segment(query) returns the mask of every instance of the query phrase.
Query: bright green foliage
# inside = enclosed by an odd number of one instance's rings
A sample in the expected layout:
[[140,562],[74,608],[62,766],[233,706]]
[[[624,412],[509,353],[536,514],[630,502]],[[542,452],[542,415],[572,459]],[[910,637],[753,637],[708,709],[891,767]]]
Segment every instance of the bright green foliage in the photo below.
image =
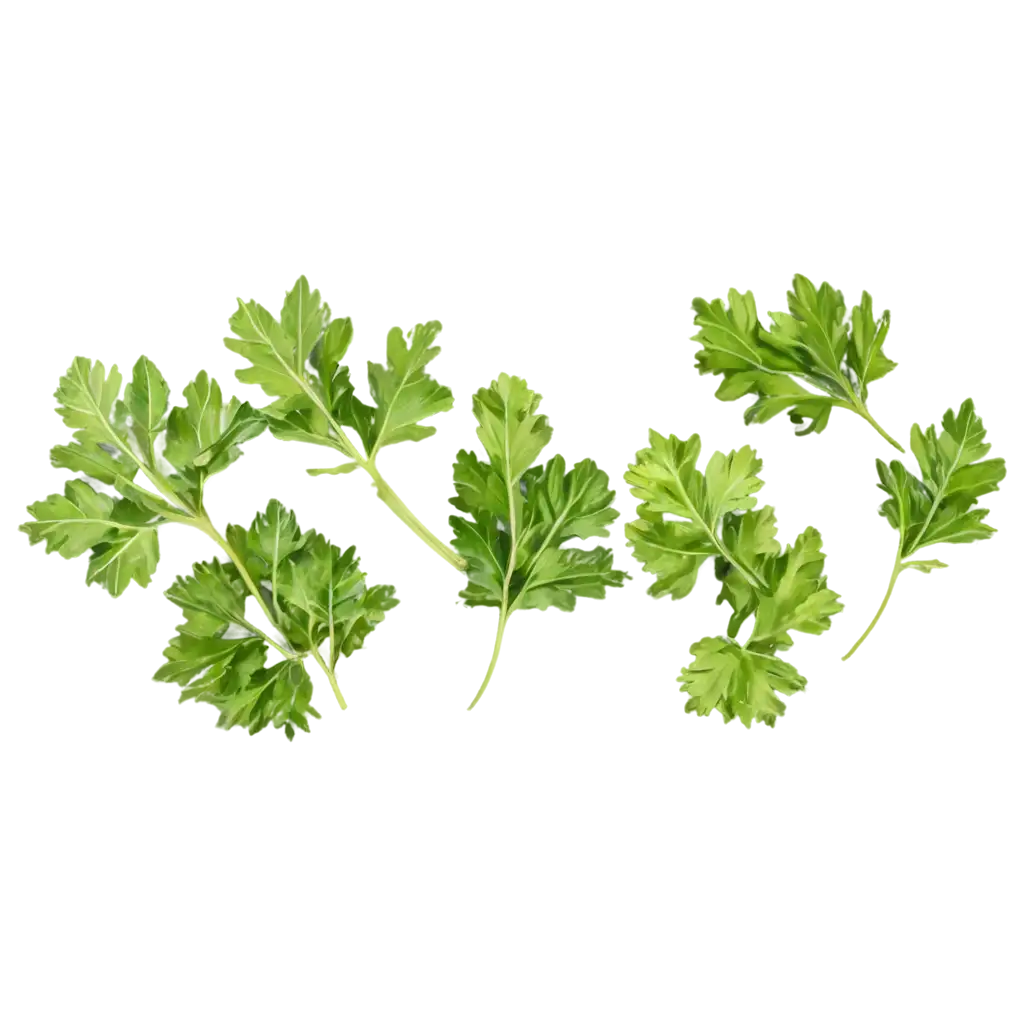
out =
[[[156,366],[144,355],[137,362],[121,399],[122,377],[115,366],[107,373],[102,363],[76,357],[57,389],[58,412],[74,432],[74,443],[51,449],[52,465],[81,473],[100,483],[114,486],[124,497],[114,500],[81,479],[68,482],[63,496],[55,494],[28,507],[35,521],[22,525],[32,544],[45,539],[47,552],[59,551],[67,559],[91,551],[86,582],[99,584],[115,596],[122,594],[132,580],[147,587],[159,559],[158,528],[166,522],[181,522],[201,517],[203,486],[207,477],[225,468],[241,454],[238,444],[260,433],[266,425],[258,412],[234,399],[224,405],[218,385],[203,372],[184,391],[188,407],[168,410],[169,387]],[[157,487],[158,494],[138,484],[144,477]]]
[[[320,717],[311,704],[313,686],[301,660],[329,641],[328,663],[333,672],[341,655],[350,656],[397,603],[392,586],[367,587],[353,548],[343,554],[316,532],[301,533],[293,513],[272,500],[265,513],[257,515],[250,527],[231,526],[226,530],[229,547],[247,573],[247,581],[236,564],[215,561],[195,564],[192,577],[178,578],[166,595],[185,612],[185,620],[164,653],[166,661],[154,678],[182,686],[182,698],[213,704],[220,710],[219,726],[227,728],[237,725],[255,733],[270,725],[283,729],[290,740],[296,728],[309,731],[309,716]],[[276,630],[287,643],[284,660],[266,667],[269,638],[246,618],[246,601],[253,583]]]
[[462,570],[462,562],[440,535],[380,472],[374,458],[390,443],[414,439],[455,406],[451,390],[430,376],[440,354],[440,336],[429,326],[394,332],[387,340],[387,351],[380,367],[355,357],[357,345],[350,320],[331,310],[326,292],[299,280],[272,299],[237,298],[229,315],[224,343],[240,364],[243,386],[257,397],[263,414],[276,435],[287,438],[310,439],[328,444],[371,485],[384,506],[438,562],[451,570]]
[[454,547],[466,560],[468,582],[460,595],[468,605],[499,607],[499,632],[493,661],[478,697],[487,685],[496,660],[505,623],[513,611],[527,608],[573,610],[578,597],[604,598],[606,587],[620,587],[628,575],[612,568],[612,552],[604,547],[587,550],[565,546],[570,540],[608,536],[608,525],[617,517],[607,476],[588,458],[567,471],[564,458],[555,456],[544,465],[533,465],[553,434],[545,416],[536,413],[541,399],[523,380],[504,374],[474,396],[473,409],[479,424],[477,433],[489,460],[485,462],[467,450],[459,452],[454,467],[455,497],[450,502],[467,516],[453,516],[449,519],[455,534]]
[[382,366],[375,369],[353,359],[357,347],[350,320],[331,310],[326,292],[300,279],[272,300],[237,299],[228,318],[225,345],[239,360],[246,388],[259,397],[260,405],[279,431],[329,440],[350,456],[357,452],[369,457],[388,442],[414,437],[455,406],[451,390],[429,378],[439,353],[439,334],[429,326],[394,332],[388,339],[386,355]]
[[777,657],[763,655],[722,637],[706,637],[689,648],[695,660],[681,672],[682,690],[690,694],[685,709],[706,717],[715,709],[719,710],[726,723],[737,717],[748,729],[754,720],[774,727],[777,718],[785,713],[786,706],[776,694],[790,695],[806,688],[806,679],[798,674],[793,666]]
[[720,374],[724,379],[716,394],[726,402],[751,394],[757,399],[744,413],[746,423],[764,422],[786,410],[794,424],[808,423],[797,434],[824,431],[833,408],[849,409],[866,419],[897,448],[901,447],[871,418],[866,406],[869,384],[890,372],[896,365],[882,352],[890,321],[888,310],[875,320],[871,296],[866,292],[847,320],[843,295],[826,282],[817,288],[805,277],[796,274],[788,297],[789,313],[768,313],[772,323],[766,328],[759,320],[753,294],[729,290],[727,305],[720,298],[709,302],[697,297],[693,302],[698,332],[693,339],[701,344],[696,364],[700,373]]
[[952,544],[991,537],[993,530],[986,518],[989,504],[995,492],[1002,463],[995,457],[980,414],[972,401],[961,400],[939,410],[933,422],[920,427],[914,439],[912,455],[894,455],[874,460],[874,481],[881,511],[896,526],[900,564],[925,568],[944,568]]
[[[686,596],[694,587],[701,564],[724,549],[718,535],[725,516],[755,506],[754,494],[764,485],[757,475],[762,465],[749,445],[726,455],[714,452],[704,474],[696,468],[702,444],[697,434],[684,441],[672,435],[666,438],[651,429],[649,436],[651,446],[638,452],[636,465],[631,465],[624,478],[641,502],[638,511],[640,519],[626,526],[626,534],[645,570],[656,575],[657,582],[647,591],[656,598],[668,593],[675,599]],[[740,551],[735,552],[739,566],[751,577]]]
[[[717,707],[726,722],[738,717],[748,728],[754,720],[773,726],[786,707],[777,694],[789,695],[805,688],[806,680],[776,654],[792,645],[791,631],[819,634],[829,628],[831,616],[842,609],[837,594],[827,587],[820,534],[810,527],[783,551],[776,538],[776,521],[772,507],[755,508],[755,494],[763,485],[760,461],[748,446],[727,455],[715,451],[702,473],[697,467],[701,446],[698,434],[684,440],[650,431],[650,447],[640,451],[624,477],[640,503],[637,520],[626,525],[626,535],[636,557],[656,580],[647,592],[655,597],[684,598],[695,586],[703,562],[714,558],[715,577],[722,583],[717,603],[727,602],[733,610],[725,637],[705,637],[690,648],[696,660],[681,672],[682,690],[690,695],[685,709],[705,716]],[[741,646],[734,638],[749,617],[755,618],[749,639]]]

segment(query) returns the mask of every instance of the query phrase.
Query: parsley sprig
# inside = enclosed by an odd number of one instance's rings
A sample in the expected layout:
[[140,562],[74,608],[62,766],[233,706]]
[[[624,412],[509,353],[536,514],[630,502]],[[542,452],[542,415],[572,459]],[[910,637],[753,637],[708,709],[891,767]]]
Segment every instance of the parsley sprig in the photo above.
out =
[[291,735],[307,727],[326,698],[333,711],[348,712],[353,709],[342,671],[348,658],[361,648],[375,625],[386,620],[393,598],[388,590],[370,584],[350,548],[338,549],[299,526],[291,512],[274,501],[255,508],[246,520],[230,522],[225,527],[226,550],[194,565],[176,579],[166,594],[172,602],[190,612],[189,621],[174,632],[157,679],[178,685],[185,694],[210,698],[227,728],[242,726],[257,734],[272,728]]
[[229,399],[218,384],[203,374],[171,388],[147,358],[123,359],[99,356],[75,356],[60,373],[55,407],[69,435],[51,450],[50,456],[68,478],[60,493],[30,508],[32,538],[45,542],[63,563],[83,566],[90,580],[100,582],[112,597],[130,596],[148,585],[160,566],[160,534],[172,525],[182,525],[223,550],[225,544],[218,525],[206,514],[205,501],[208,485],[225,470],[260,427],[259,413],[251,403]]
[[[441,352],[434,342],[442,326],[436,321],[420,324],[407,334],[394,327],[387,336],[386,365],[369,362],[368,375],[373,406],[357,398],[349,369],[342,361],[354,339],[351,318],[332,318],[330,307],[302,276],[285,296],[279,320],[257,302],[238,300],[238,309],[230,319],[233,336],[225,338],[226,347],[248,359],[250,366],[235,372],[240,381],[259,385],[274,401],[261,410],[275,437],[328,447],[349,460],[333,467],[308,469],[311,475],[346,474],[359,469],[368,473],[382,502],[426,544],[456,569],[466,571],[465,560],[432,532],[412,512],[381,475],[376,462],[383,447],[406,441],[419,441],[437,432],[421,421],[452,407],[452,392],[432,379],[424,368]],[[349,430],[359,438],[361,450]]]
[[[56,395],[59,414],[75,432],[73,442],[51,450],[52,465],[86,475],[68,482],[64,490],[28,507],[33,520],[20,526],[33,544],[45,541],[46,550],[70,558],[90,552],[87,579],[119,597],[133,581],[146,588],[159,561],[158,529],[170,522],[194,527],[213,541],[229,559],[196,564],[190,577],[179,577],[166,596],[185,611],[186,621],[164,654],[168,660],[155,677],[183,685],[182,700],[193,699],[217,705],[222,727],[242,725],[254,734],[272,723],[292,739],[296,727],[308,731],[312,685],[301,661],[310,655],[325,673],[342,709],[346,706],[335,675],[339,656],[352,654],[395,602],[392,587],[366,587],[353,548],[343,554],[318,533],[300,533],[294,515],[274,500],[248,529],[231,525],[223,535],[215,527],[204,505],[206,481],[241,456],[241,444],[265,430],[265,418],[247,403],[224,401],[219,386],[202,371],[184,390],[185,405],[168,409],[170,389],[153,361],[140,357],[121,397],[122,378],[115,365],[108,373],[102,364],[78,356],[60,382]],[[254,624],[244,610],[247,598],[252,597],[278,636]],[[283,660],[267,667],[268,647],[276,650]],[[116,497],[97,487],[112,487]],[[328,643],[326,660],[319,648]]]
[[[725,637],[704,637],[689,649],[695,660],[680,671],[681,690],[690,695],[685,708],[705,717],[717,708],[726,723],[738,717],[748,729],[754,720],[773,727],[786,708],[779,696],[804,690],[807,680],[777,654],[793,645],[791,631],[819,634],[830,628],[832,615],[843,609],[835,592],[828,588],[820,533],[811,526],[783,551],[777,539],[774,510],[770,507],[755,508],[762,462],[748,445],[727,454],[714,452],[702,473],[697,467],[702,442],[696,433],[686,440],[651,432],[649,447],[639,451],[624,477],[639,501],[638,519],[626,526],[626,535],[635,556],[657,580],[647,591],[653,597],[685,598],[694,588],[702,565],[711,558],[722,587],[716,603],[727,602],[733,609]],[[751,635],[742,646],[735,640],[744,621],[754,616]]]
[[557,454],[544,465],[534,464],[553,435],[546,416],[536,413],[542,398],[521,379],[503,374],[473,397],[473,411],[479,425],[477,433],[489,461],[485,462],[466,450],[459,451],[454,469],[456,496],[450,502],[467,516],[450,516],[456,548],[466,560],[468,583],[460,595],[468,606],[498,607],[498,626],[491,659],[482,683],[469,708],[473,709],[484,693],[496,667],[508,618],[517,610],[556,608],[572,612],[579,597],[604,599],[607,587],[621,587],[628,574],[612,568],[612,551],[601,547],[588,550],[565,546],[569,540],[608,536],[608,526],[619,514],[611,505],[615,493],[608,488],[608,476],[587,458],[567,471],[565,459]]
[[995,491],[1005,475],[1005,463],[1002,458],[984,459],[991,446],[985,441],[986,431],[971,399],[966,399],[956,414],[951,407],[943,415],[940,432],[933,424],[923,431],[917,423],[912,428],[910,445],[922,475],[917,477],[896,459],[887,465],[881,460],[876,461],[880,488],[889,496],[878,511],[899,532],[899,543],[887,590],[878,611],[865,631],[843,658],[847,660],[869,636],[884,612],[900,575],[908,568],[924,573],[949,566],[939,560],[908,560],[920,549],[938,543],[968,543],[989,538],[997,531],[984,521],[990,510],[974,508],[982,495]]
[[708,379],[723,397],[741,399],[747,423],[753,424],[780,412],[796,436],[810,437],[825,418],[837,413],[852,416],[884,441],[889,452],[872,460],[872,481],[881,514],[893,524],[896,533],[889,580],[870,618],[843,658],[849,660],[880,621],[905,570],[945,570],[953,544],[992,536],[987,517],[1000,470],[980,412],[971,399],[958,399],[938,409],[932,422],[918,426],[905,444],[899,442],[870,407],[873,392],[895,367],[887,346],[893,334],[889,317],[871,295],[858,296],[838,284],[797,276],[785,282],[783,308],[765,315],[750,298],[731,288],[715,299],[697,299],[690,307],[692,334],[698,346],[693,362],[696,375]]
[[888,309],[876,320],[871,296],[866,292],[847,320],[843,294],[825,281],[819,288],[803,275],[796,275],[787,297],[789,312],[771,312],[768,329],[759,321],[753,293],[729,290],[727,306],[722,300],[693,299],[694,322],[700,329],[693,339],[701,345],[696,365],[701,374],[710,373],[724,377],[715,395],[726,402],[751,394],[757,400],[744,411],[745,423],[763,423],[786,410],[792,422],[798,425],[808,421],[798,435],[824,431],[834,407],[855,412],[901,453],[903,449],[872,416],[867,407],[868,385],[892,371],[898,365],[885,355],[882,348],[891,323]]

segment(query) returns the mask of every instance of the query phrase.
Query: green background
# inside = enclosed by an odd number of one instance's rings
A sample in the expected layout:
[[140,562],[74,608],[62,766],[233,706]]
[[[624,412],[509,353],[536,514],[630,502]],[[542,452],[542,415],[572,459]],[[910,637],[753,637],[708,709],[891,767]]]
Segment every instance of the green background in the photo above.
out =
[[[3,530],[7,653],[2,722],[0,1016],[18,1020],[681,1020],[1014,1020],[1017,745],[925,742],[925,736],[1015,731],[1021,583],[1017,389],[1021,279],[1018,11],[726,11],[710,12],[23,12],[0,14],[0,321],[5,357]],[[224,365],[213,343],[230,296],[276,290],[298,269],[321,277],[352,310],[369,316],[424,311],[452,334],[450,370],[466,387],[494,366],[519,365],[550,395],[562,443],[614,453],[660,413],[727,439],[729,415],[705,407],[682,373],[685,296],[739,277],[766,284],[788,269],[835,274],[878,291],[892,311],[903,361],[881,406],[893,424],[908,423],[946,394],[968,393],[982,402],[1008,461],[1008,491],[997,507],[1002,545],[957,563],[962,586],[906,601],[859,670],[811,666],[819,695],[918,696],[915,703],[826,703],[796,710],[790,731],[769,742],[329,742],[287,747],[211,741],[202,716],[175,714],[172,696],[140,686],[172,616],[158,603],[106,603],[13,532],[27,505],[54,482],[46,462],[54,368],[81,349],[145,349],[169,372]],[[854,567],[884,536],[867,520],[869,440],[841,427],[799,462],[779,430],[757,439],[785,521],[826,520],[855,627],[882,575]],[[414,572],[416,552],[365,509],[343,524],[386,570]],[[483,635],[452,627],[436,665],[471,664]],[[838,730],[841,721],[901,742],[789,742]],[[331,496],[308,492],[302,514],[331,527]],[[828,475],[828,508],[807,490]],[[430,591],[423,585],[418,622],[430,622]],[[964,693],[989,703],[935,703]],[[394,667],[409,638],[389,647]]]

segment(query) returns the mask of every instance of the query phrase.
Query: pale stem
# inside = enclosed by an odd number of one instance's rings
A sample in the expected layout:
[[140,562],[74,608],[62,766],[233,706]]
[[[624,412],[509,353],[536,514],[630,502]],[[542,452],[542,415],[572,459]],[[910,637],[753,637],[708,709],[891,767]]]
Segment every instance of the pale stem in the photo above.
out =
[[504,632],[509,614],[504,606],[500,610],[498,627],[492,655],[485,677],[475,697],[467,709],[472,710],[481,698],[487,687],[498,661]]
[[848,664],[856,651],[879,623],[889,604],[889,600],[892,595],[893,587],[892,580],[885,585],[880,597],[860,634],[843,656],[842,661],[844,665]]
[[345,689],[345,684],[338,678],[338,674],[324,661],[324,656],[315,646],[312,652],[314,664],[323,677],[329,698],[335,711],[343,713],[352,711],[352,700]]
[[372,461],[360,463],[373,480],[380,498],[389,509],[438,555],[460,572],[465,572],[467,567],[466,560],[459,555],[448,545],[443,542],[418,519],[383,478]]
[[871,424],[876,431],[901,453],[905,453],[905,449],[892,437],[891,437],[871,415],[866,406],[859,398],[855,398],[854,402],[852,406],[855,412]]
[[841,660],[845,661],[851,657],[870,634],[882,615],[892,594],[896,581],[905,566],[901,563],[902,551],[898,551],[896,560],[885,595],[879,608],[871,622],[865,631]]

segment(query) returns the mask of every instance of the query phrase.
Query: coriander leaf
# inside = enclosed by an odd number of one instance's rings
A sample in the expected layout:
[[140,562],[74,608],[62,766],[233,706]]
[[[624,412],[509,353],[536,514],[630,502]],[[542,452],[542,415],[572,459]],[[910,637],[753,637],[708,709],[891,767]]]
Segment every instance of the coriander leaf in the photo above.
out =
[[[351,335],[346,323],[330,324],[327,312],[327,293],[300,279],[274,299],[238,298],[227,318],[227,332],[224,341],[229,351],[240,359],[242,382],[247,390],[258,396],[260,408],[284,421],[297,412],[330,414],[336,372]],[[310,358],[322,334],[326,341],[314,359]]]
[[97,582],[115,597],[120,596],[133,579],[143,588],[148,585],[159,558],[159,552],[156,529],[161,520],[127,500],[115,500],[96,491],[84,481],[74,480],[67,482],[63,496],[55,494],[27,508],[33,519],[19,528],[28,535],[30,545],[45,541],[47,553],[57,552],[66,558],[76,557],[92,549],[86,578],[87,583]]
[[567,472],[564,458],[556,456],[545,465],[533,465],[553,434],[545,416],[536,413],[541,399],[523,380],[504,374],[474,396],[473,409],[479,425],[477,432],[489,460],[484,462],[471,452],[459,452],[454,468],[456,496],[450,502],[467,516],[451,516],[455,548],[465,559],[468,582],[459,595],[467,605],[498,607],[499,619],[494,655],[471,709],[486,689],[496,664],[507,619],[517,609],[554,607],[571,612],[580,597],[604,598],[606,588],[622,586],[627,574],[612,568],[612,552],[603,548],[588,550],[564,547],[569,540],[609,535],[607,527],[616,517],[607,475],[587,458]]
[[[737,551],[728,552],[718,534],[725,515],[754,507],[754,495],[764,484],[757,475],[762,465],[753,450],[746,446],[727,455],[716,451],[710,460],[705,474],[696,469],[702,445],[697,434],[684,441],[672,435],[666,438],[651,429],[649,434],[650,446],[637,452],[636,461],[624,475],[633,495],[641,500],[638,520],[626,526],[626,536],[646,571],[654,573],[659,581],[647,591],[654,597],[669,593],[674,599],[687,595],[693,587],[698,569],[707,556],[717,553],[726,558],[751,585],[757,585],[757,578]],[[665,522],[665,514],[677,518]]]
[[247,403],[240,403],[235,397],[225,404],[218,383],[202,371],[184,388],[185,406],[172,409],[168,417],[164,457],[180,472],[187,472],[196,466],[204,468],[208,475],[221,471],[241,454],[236,445],[263,431],[265,424],[259,414]]
[[225,525],[233,555],[218,553],[182,572],[167,592],[171,601],[194,614],[172,637],[158,680],[181,686],[185,693],[207,696],[218,710],[226,728],[240,726],[258,734],[273,729],[294,734],[310,724],[325,696],[338,711],[352,707],[341,674],[347,657],[364,644],[373,627],[386,619],[392,596],[385,589],[371,585],[349,549],[340,550],[300,527],[292,514],[273,501],[255,509],[246,520]]
[[76,356],[61,372],[55,404],[70,436],[55,445],[49,454],[68,479],[58,495],[32,506],[27,530],[34,540],[45,540],[65,564],[78,563],[114,597],[134,595],[154,576],[160,564],[160,530],[169,522],[184,522],[209,539],[210,527],[203,514],[204,487],[224,469],[261,424],[252,406],[226,398],[219,386],[202,376],[171,387],[147,360]]
[[723,586],[729,616],[719,635],[700,637],[688,663],[681,669],[680,679],[689,707],[703,717],[718,711],[747,729],[775,724],[783,700],[804,688],[798,669],[783,656],[799,634],[811,635],[825,631],[840,613],[839,601],[826,585],[824,574],[826,560],[820,538],[813,529],[805,529],[785,549],[762,553],[756,562],[763,585],[759,588]]
[[[624,477],[639,500],[638,519],[626,526],[626,535],[634,555],[657,580],[647,591],[653,597],[683,598],[693,590],[703,563],[712,557],[721,588],[716,604],[727,602],[732,608],[727,637],[706,637],[690,648],[696,660],[681,672],[682,690],[691,694],[685,709],[705,716],[717,707],[726,722],[738,716],[748,728],[754,720],[773,726],[785,707],[777,695],[802,690],[807,682],[777,656],[778,649],[793,645],[788,630],[819,633],[830,627],[830,616],[843,609],[836,594],[827,588],[820,534],[810,527],[783,553],[779,544],[774,509],[755,507],[762,463],[748,446],[728,454],[713,452],[703,473],[697,468],[702,442],[697,434],[684,441],[650,431],[650,447],[640,450]],[[734,640],[741,626],[752,615],[755,623],[750,637],[742,647]]]
[[785,713],[785,705],[776,694],[790,695],[805,689],[806,681],[791,665],[774,656],[763,655],[746,649],[727,639],[707,637],[691,646],[690,653],[696,657],[689,667],[682,669],[679,681],[683,683],[681,691],[690,694],[684,710],[706,716],[717,708],[726,723],[737,717],[748,729],[755,720],[774,728],[777,718]]
[[974,507],[983,495],[999,489],[999,484],[1005,476],[1005,463],[1002,458],[984,459],[991,447],[986,441],[986,431],[971,399],[966,399],[956,414],[949,408],[943,416],[941,432],[933,425],[923,429],[915,423],[911,433],[911,448],[922,474],[918,478],[897,459],[887,465],[880,460],[876,461],[880,487],[888,496],[878,511],[899,532],[899,544],[887,591],[873,620],[842,660],[848,659],[865,640],[879,620],[892,594],[896,581],[904,570],[913,569],[925,573],[948,566],[937,560],[906,561],[921,548],[938,543],[966,543],[990,538],[997,531],[984,521],[990,510]]
[[371,458],[384,446],[407,440],[418,441],[435,434],[435,427],[421,425],[422,420],[452,407],[453,399],[450,389],[440,385],[424,372],[424,367],[440,354],[440,349],[432,344],[441,329],[440,322],[432,321],[424,325],[417,325],[408,336],[408,345],[400,328],[393,328],[387,336],[387,367],[371,362],[368,370],[371,394],[377,407],[373,422]]
[[874,460],[874,479],[881,511],[896,526],[900,564],[939,568],[948,560],[948,548],[955,542],[990,537],[993,531],[986,518],[1002,464],[994,455],[980,412],[972,401],[962,400],[938,410],[933,423],[919,427],[914,446],[915,453]]
[[797,434],[824,431],[833,408],[847,409],[860,415],[896,448],[903,450],[873,419],[867,409],[868,385],[896,367],[881,350],[891,321],[887,310],[878,321],[874,318],[871,296],[866,292],[847,320],[843,295],[826,282],[817,288],[804,276],[796,275],[788,299],[789,312],[772,312],[767,330],[759,320],[753,294],[730,289],[727,305],[721,300],[694,299],[695,324],[699,329],[693,339],[701,345],[696,364],[699,373],[720,374],[723,378],[716,397],[729,402],[749,394],[757,399],[745,412],[746,423],[765,422],[784,411],[796,425],[807,423]]
[[330,664],[334,668],[341,654],[348,656],[361,647],[366,637],[384,618],[384,613],[397,605],[393,587],[379,586],[367,589],[353,546],[343,553],[319,534],[314,534],[294,558],[284,563],[281,588],[290,616],[304,635],[310,649],[330,640]]
[[766,583],[767,592],[758,602],[751,644],[769,644],[773,647],[790,647],[793,643],[788,631],[793,630],[818,635],[830,628],[832,615],[842,610],[837,593],[827,588],[827,577],[823,575],[825,557],[819,532],[811,526],[799,536],[794,545],[787,547],[784,553],[764,557],[758,568]]
[[124,399],[119,398],[121,377],[115,365],[107,376],[101,362],[94,363],[78,356],[61,381],[55,396],[60,403],[57,410],[67,425],[73,427],[78,445],[51,452],[51,459],[56,464],[73,463],[68,468],[78,469],[85,460],[102,474],[98,479],[113,483],[118,475],[108,461],[97,455],[97,450],[109,456],[126,469],[121,475],[130,479],[141,466],[155,468],[155,439],[164,429],[169,388],[156,366],[144,355],[134,365],[132,380],[125,386]]
[[[345,474],[358,467],[369,474],[382,501],[425,543],[461,572],[466,567],[462,558],[421,523],[382,477],[375,463],[381,448],[404,441],[420,441],[436,431],[422,421],[452,407],[452,392],[427,374],[425,368],[440,352],[434,343],[442,325],[432,320],[404,334],[398,327],[387,334],[387,365],[368,362],[368,378],[373,404],[367,404],[356,396],[349,368],[342,363],[352,344],[353,330],[350,318],[332,318],[328,307],[302,276],[288,295],[279,321],[257,302],[240,303],[229,323],[235,335],[224,339],[227,347],[245,357],[252,365],[236,372],[240,380],[260,385],[275,400],[261,410],[274,437],[334,448],[348,460],[332,470],[313,469],[311,476]],[[361,451],[347,431],[353,430],[363,444]]]

